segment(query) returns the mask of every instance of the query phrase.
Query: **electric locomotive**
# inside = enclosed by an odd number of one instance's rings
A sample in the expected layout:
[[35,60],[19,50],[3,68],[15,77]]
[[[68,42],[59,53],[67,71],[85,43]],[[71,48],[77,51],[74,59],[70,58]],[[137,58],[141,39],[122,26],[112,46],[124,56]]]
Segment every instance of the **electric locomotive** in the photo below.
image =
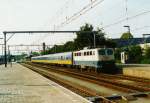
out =
[[111,48],[98,48],[94,49],[88,49],[77,51],[72,54],[74,54],[73,57],[73,65],[76,65],[81,67],[82,68],[93,68],[97,69],[98,72],[104,72],[111,73],[116,72],[115,62],[114,53],[113,49]]

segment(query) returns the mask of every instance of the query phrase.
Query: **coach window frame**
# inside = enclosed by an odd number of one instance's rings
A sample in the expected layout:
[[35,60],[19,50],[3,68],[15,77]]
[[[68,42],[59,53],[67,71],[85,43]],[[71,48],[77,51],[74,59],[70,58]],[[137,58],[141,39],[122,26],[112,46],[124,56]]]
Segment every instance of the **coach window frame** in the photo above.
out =
[[92,51],[90,51],[90,55],[92,55]]
[[90,51],[87,51],[87,55],[88,57],[90,53],[88,52]]
[[86,56],[86,52],[84,52],[84,56]]

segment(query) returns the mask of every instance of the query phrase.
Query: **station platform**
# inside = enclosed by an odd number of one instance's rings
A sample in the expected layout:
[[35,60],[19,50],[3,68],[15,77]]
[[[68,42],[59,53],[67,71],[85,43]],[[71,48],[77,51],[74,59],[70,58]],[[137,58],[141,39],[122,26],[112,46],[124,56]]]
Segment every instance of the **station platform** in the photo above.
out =
[[82,97],[63,87],[52,81],[29,69],[20,65],[21,64],[13,64],[11,68],[9,64],[7,68],[5,68],[4,65],[2,65],[0,67],[0,103],[90,103],[89,101]]
[[150,64],[124,64],[123,66],[122,64],[123,70],[124,71],[122,71],[124,75],[126,75],[138,77],[149,79],[150,79]]

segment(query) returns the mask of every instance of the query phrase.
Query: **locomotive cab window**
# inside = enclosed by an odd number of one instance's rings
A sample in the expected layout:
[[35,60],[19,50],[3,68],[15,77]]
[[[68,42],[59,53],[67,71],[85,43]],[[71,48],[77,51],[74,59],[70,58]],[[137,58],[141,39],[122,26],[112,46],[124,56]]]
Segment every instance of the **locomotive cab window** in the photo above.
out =
[[107,49],[107,55],[113,55],[113,50],[111,49]]
[[101,49],[98,51],[99,55],[105,55],[105,49]]

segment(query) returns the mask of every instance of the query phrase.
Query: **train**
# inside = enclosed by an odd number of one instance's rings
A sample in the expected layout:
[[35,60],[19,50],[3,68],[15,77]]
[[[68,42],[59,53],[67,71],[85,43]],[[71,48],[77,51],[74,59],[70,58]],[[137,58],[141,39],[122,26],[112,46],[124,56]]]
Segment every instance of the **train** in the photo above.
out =
[[113,48],[100,48],[88,49],[89,48],[81,50],[70,52],[58,53],[46,55],[33,57],[31,58],[31,62],[35,63],[50,64],[54,65],[67,66],[77,68],[79,68],[84,69],[82,68],[94,69],[98,72],[112,73],[116,73],[117,71],[117,69],[115,63],[114,52]]

